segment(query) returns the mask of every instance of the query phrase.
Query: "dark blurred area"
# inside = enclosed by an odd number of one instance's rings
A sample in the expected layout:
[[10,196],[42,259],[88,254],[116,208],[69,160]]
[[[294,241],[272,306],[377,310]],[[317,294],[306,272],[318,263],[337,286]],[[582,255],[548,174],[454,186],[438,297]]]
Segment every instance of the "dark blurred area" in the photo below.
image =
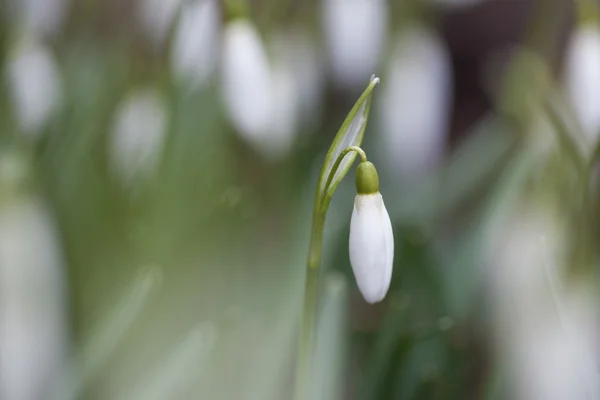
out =
[[0,400],[146,399],[292,399],[314,198],[320,169],[333,138],[374,73],[382,81],[375,87],[362,147],[379,170],[380,189],[392,222],[395,249],[391,286],[384,301],[371,306],[361,297],[349,259],[349,230],[355,191],[353,168],[336,191],[326,217],[314,350],[308,399],[593,399],[600,398],[598,278],[598,186],[596,162],[600,155],[600,3],[594,0],[105,0],[7,0],[0,4],[0,301]]

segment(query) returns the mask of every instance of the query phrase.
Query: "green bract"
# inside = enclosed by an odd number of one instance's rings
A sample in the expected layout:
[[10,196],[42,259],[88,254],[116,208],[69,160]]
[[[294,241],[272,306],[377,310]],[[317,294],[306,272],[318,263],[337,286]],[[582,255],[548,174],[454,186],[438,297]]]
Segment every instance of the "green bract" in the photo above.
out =
[[338,131],[327,153],[319,178],[315,200],[315,213],[320,212],[324,212],[323,206],[329,203],[327,197],[331,197],[333,193],[352,165],[357,155],[355,151],[347,152],[340,162],[335,162],[338,158],[349,146],[361,146],[368,119],[372,92],[376,84],[379,83],[379,78],[372,76],[370,83],[354,105]]

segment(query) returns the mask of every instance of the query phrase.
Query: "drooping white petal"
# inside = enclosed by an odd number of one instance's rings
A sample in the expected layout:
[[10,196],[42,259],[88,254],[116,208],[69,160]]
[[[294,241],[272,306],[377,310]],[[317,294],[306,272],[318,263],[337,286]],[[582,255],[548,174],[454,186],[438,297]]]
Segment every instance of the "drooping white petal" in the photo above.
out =
[[40,200],[36,198],[23,198],[0,207],[0,355],[0,398],[10,400],[32,400],[51,397],[63,381],[67,359],[68,332],[64,267],[53,220]]
[[62,91],[59,72],[52,54],[45,48],[35,42],[27,42],[22,45],[8,64],[7,77],[13,104],[18,121],[23,132],[30,135],[37,134],[54,111],[56,111],[62,99]]
[[394,248],[393,233],[390,219],[380,193],[369,195],[357,195],[355,199],[350,228],[349,251],[352,268],[359,288],[366,301],[370,303],[380,302],[385,296],[390,286],[393,263]]
[[600,133],[600,29],[596,26],[588,25],[575,30],[568,47],[566,61],[566,90],[586,135],[592,144],[597,140]]
[[220,15],[219,6],[216,0],[197,0],[183,4],[174,39],[171,60],[172,69],[177,78],[194,86],[202,85],[211,75],[216,67],[219,53]]
[[118,108],[109,144],[109,157],[114,171],[125,186],[132,184],[136,179],[148,177],[154,170],[159,160],[165,139],[167,119],[166,107],[158,93],[153,89],[141,89],[130,94]]
[[374,72],[385,45],[388,21],[387,1],[383,0],[322,0],[323,6],[323,26],[334,81],[339,85],[354,88],[362,86]]
[[263,43],[256,29],[248,20],[235,20],[226,26],[223,39],[222,80],[223,100],[230,119],[235,127],[245,140],[259,151],[264,144],[268,140],[272,109],[272,93],[271,70]]
[[441,158],[445,141],[445,134],[449,119],[451,88],[451,73],[449,57],[446,47],[434,33],[423,27],[414,27],[399,34],[396,46],[389,63],[387,75],[383,81],[379,112],[382,130],[380,144],[386,162],[385,166],[403,181],[414,180],[435,166]]

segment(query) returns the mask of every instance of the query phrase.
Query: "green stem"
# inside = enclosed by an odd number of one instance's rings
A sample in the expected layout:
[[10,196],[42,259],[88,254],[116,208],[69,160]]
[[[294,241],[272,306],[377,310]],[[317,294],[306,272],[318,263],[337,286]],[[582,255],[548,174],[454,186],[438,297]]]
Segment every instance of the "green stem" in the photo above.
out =
[[324,214],[319,213],[314,217],[308,257],[303,313],[296,374],[295,395],[295,400],[303,400],[307,399],[308,378],[310,371],[313,349],[313,339],[317,310],[317,303],[319,283],[320,268],[322,255],[322,243],[325,218]]
[[313,339],[317,314],[317,306],[320,270],[322,255],[323,237],[326,213],[337,185],[331,185],[333,178],[343,159],[348,153],[353,151],[359,154],[362,160],[366,162],[367,158],[365,153],[359,146],[350,146],[343,150],[337,158],[329,174],[325,189],[322,195],[317,192],[315,198],[311,236],[308,255],[307,269],[303,310],[296,368],[295,395],[295,400],[307,400],[308,379],[310,374],[314,341]]

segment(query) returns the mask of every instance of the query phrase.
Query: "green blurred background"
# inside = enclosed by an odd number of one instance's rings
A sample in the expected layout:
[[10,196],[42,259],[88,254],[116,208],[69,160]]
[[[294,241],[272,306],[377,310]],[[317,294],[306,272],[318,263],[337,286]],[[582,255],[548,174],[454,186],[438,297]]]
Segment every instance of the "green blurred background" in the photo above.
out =
[[[526,278],[496,275],[492,270],[504,268],[506,254],[525,264],[540,260],[518,252],[535,246],[502,247],[505,224],[528,225],[530,211],[551,210],[543,217],[558,215],[560,254],[553,259],[567,266],[558,274],[569,289],[572,281],[595,288],[595,190],[580,205],[581,175],[590,180],[596,139],[584,135],[563,85],[569,40],[584,23],[595,24],[595,3],[563,0],[398,1],[374,0],[266,0],[221,2],[212,0],[5,0],[0,7],[0,63],[4,71],[0,95],[0,351],[0,397],[7,400],[70,399],[289,399],[292,391],[313,199],[320,168],[332,139],[373,72],[379,76],[363,145],[380,172],[381,191],[393,222],[396,250],[391,288],[384,302],[368,306],[358,291],[348,258],[348,232],[355,190],[352,171],[335,195],[327,217],[311,399],[412,399],[589,398],[585,397],[541,397],[512,388],[536,366],[513,369],[509,350],[513,329],[502,306],[513,299],[532,321],[544,312],[525,307],[536,288],[509,289]],[[541,350],[542,363],[564,365]],[[600,93],[586,101],[600,103]],[[553,383],[542,373],[538,382]],[[260,104],[269,96],[268,111]]]

